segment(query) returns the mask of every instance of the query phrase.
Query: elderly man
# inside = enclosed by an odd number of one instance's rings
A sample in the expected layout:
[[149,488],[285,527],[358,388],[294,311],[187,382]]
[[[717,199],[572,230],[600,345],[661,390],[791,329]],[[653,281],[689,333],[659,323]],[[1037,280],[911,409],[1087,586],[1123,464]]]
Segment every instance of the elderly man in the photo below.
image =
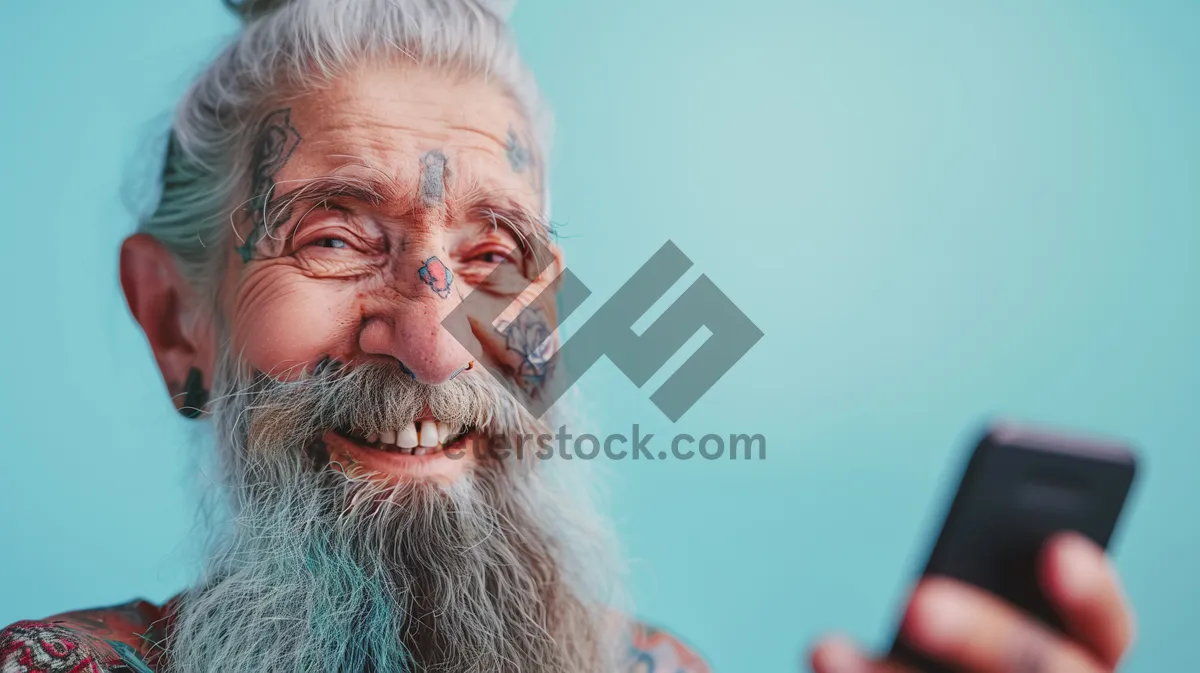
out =
[[[141,602],[17,623],[0,633],[0,669],[6,671],[563,671],[705,671],[705,664],[675,637],[625,618],[612,545],[574,465],[472,449],[553,427],[527,409],[557,381],[552,363],[560,257],[547,224],[547,118],[507,31],[503,9],[475,0],[248,0],[233,7],[246,23],[239,37],[200,77],[178,108],[166,153],[157,208],[121,247],[121,284],[180,413],[212,423],[221,505],[204,572],[192,588],[161,607]],[[913,645],[969,672],[1113,671],[1131,636],[1117,584],[1098,550],[1066,537],[1047,551],[1046,587],[1071,630],[1070,639],[1055,636],[970,588],[931,581],[919,586],[904,624]],[[898,671],[834,639],[815,650],[812,665],[822,673]]]

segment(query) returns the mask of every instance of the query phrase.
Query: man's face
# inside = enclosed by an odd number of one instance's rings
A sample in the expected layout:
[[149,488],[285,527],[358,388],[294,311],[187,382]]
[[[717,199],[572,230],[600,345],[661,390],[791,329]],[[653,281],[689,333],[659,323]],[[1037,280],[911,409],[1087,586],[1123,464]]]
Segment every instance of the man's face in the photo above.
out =
[[606,671],[619,649],[605,612],[612,566],[608,544],[578,476],[518,456],[510,460],[478,451],[480,445],[549,431],[512,394],[537,395],[535,386],[549,377],[547,342],[555,327],[554,292],[548,291],[559,261],[541,217],[541,169],[532,159],[524,118],[502,90],[475,79],[405,64],[344,72],[327,88],[281,101],[260,114],[249,155],[249,176],[230,205],[236,236],[228,245],[215,322],[163,260],[164,248],[145,236],[131,237],[123,251],[123,284],[171,389],[199,368],[214,394],[206,407],[214,423],[220,478],[234,512],[211,545],[203,579],[182,603],[170,653],[181,670],[366,670],[369,662],[412,662],[411,670],[516,671],[523,661],[545,662],[547,670]]
[[[232,355],[248,368],[285,381],[327,366],[374,364],[396,367],[423,384],[443,384],[457,377],[489,376],[477,358],[486,358],[486,369],[520,375],[533,356],[508,347],[535,339],[507,339],[487,319],[468,317],[454,332],[476,340],[463,345],[441,323],[468,292],[483,292],[492,311],[510,320],[545,289],[545,279],[532,277],[525,241],[547,234],[539,217],[541,168],[531,160],[528,128],[515,104],[497,87],[481,80],[410,66],[379,66],[343,75],[329,88],[281,102],[264,115],[255,137],[245,203],[234,209],[237,238],[230,245],[228,271],[221,284],[220,305]],[[410,426],[359,432],[352,428],[328,429],[322,440],[332,463],[381,476],[452,479],[471,463],[473,452],[454,460],[441,452],[446,446],[463,447],[469,429],[424,412]],[[548,295],[511,328],[544,335],[554,330],[555,308]]]

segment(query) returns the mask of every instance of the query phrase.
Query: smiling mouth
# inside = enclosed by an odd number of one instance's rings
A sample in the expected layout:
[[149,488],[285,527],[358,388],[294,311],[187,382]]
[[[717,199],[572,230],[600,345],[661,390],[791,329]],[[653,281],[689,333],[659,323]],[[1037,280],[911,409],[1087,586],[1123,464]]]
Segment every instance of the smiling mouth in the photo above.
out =
[[474,431],[474,427],[457,427],[447,423],[430,418],[426,418],[410,423],[405,427],[366,434],[349,430],[334,430],[337,435],[358,445],[363,448],[401,456],[405,455],[419,457],[442,452],[445,448],[454,446]]

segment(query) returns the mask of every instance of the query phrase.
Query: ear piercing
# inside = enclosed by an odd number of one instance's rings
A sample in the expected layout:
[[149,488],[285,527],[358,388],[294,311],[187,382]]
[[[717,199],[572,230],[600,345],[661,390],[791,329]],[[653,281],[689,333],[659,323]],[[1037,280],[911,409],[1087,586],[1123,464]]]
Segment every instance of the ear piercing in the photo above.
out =
[[198,368],[192,367],[189,371],[184,384],[184,395],[181,407],[177,411],[186,418],[195,419],[202,415],[210,393],[203,387],[203,374]]

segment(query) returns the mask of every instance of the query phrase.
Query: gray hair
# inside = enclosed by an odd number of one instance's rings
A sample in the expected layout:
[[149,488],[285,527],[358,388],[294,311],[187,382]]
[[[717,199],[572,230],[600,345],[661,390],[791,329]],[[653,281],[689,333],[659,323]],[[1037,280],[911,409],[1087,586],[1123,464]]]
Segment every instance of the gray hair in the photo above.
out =
[[[254,131],[262,115],[283,95],[316,89],[368,59],[401,59],[499,82],[524,114],[533,140],[529,149],[537,160],[547,156],[552,120],[538,93],[534,78],[521,59],[506,20],[512,3],[501,0],[247,0],[224,0],[245,22],[237,37],[196,80],[175,111],[162,172],[160,197],[152,212],[139,222],[138,231],[153,236],[173,254],[185,278],[200,291],[212,295],[225,258],[226,242],[233,231],[231,215],[246,198]],[[548,212],[548,202],[543,194],[543,210]]]

